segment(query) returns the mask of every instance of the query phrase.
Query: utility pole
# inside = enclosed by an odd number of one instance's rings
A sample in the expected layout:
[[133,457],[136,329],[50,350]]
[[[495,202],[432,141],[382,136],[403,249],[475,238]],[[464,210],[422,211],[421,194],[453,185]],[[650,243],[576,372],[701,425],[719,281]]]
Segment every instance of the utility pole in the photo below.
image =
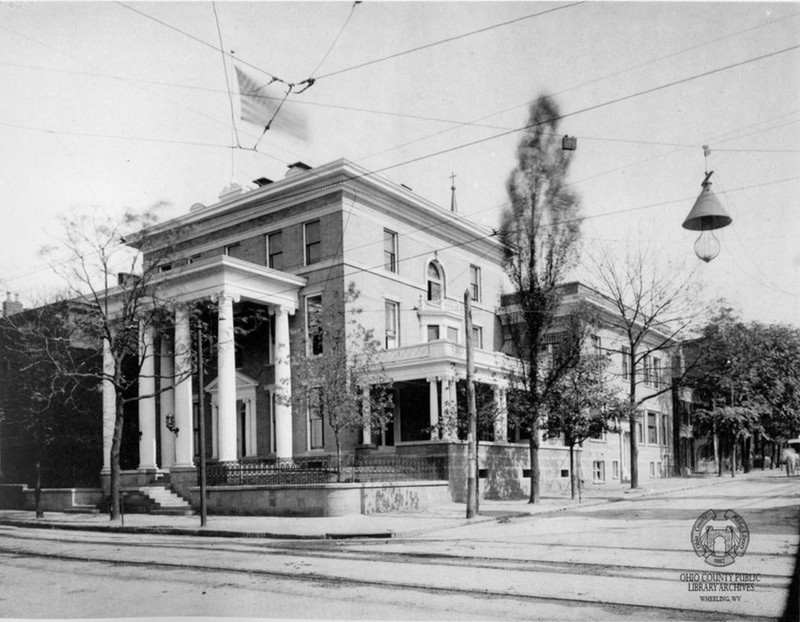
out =
[[207,484],[206,477],[206,460],[204,406],[204,381],[202,329],[198,322],[197,331],[198,391],[199,398],[198,404],[199,445],[200,493],[200,503],[201,527],[205,527],[207,523],[207,514],[206,491]]
[[468,429],[468,464],[467,487],[467,507],[466,518],[471,519],[478,515],[478,483],[477,424],[476,403],[474,381],[474,365],[472,345],[472,330],[471,291],[467,289],[464,296],[465,312],[466,375],[467,391]]

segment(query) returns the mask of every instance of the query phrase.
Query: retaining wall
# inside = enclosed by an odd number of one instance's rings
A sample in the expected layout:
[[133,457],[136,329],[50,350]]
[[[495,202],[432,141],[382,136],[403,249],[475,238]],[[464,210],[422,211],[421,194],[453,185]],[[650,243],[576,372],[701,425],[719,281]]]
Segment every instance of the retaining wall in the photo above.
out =
[[[444,481],[422,482],[320,484],[288,486],[216,486],[207,488],[207,509],[209,514],[280,516],[342,516],[397,511],[415,511],[450,502],[448,483]],[[191,502],[194,509],[199,511],[200,499],[198,486],[191,489]]]

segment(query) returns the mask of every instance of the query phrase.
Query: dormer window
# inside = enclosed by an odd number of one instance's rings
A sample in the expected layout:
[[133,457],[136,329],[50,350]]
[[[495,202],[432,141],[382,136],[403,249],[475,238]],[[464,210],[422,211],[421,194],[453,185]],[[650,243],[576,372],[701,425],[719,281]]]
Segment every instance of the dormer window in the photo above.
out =
[[427,300],[437,302],[441,300],[443,296],[443,279],[441,267],[435,262],[431,262],[428,266],[427,271]]

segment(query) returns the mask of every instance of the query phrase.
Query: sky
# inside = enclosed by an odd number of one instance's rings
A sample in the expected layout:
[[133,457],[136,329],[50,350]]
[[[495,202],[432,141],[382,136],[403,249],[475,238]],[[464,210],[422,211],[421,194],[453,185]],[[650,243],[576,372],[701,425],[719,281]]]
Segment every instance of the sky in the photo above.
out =
[[[697,271],[706,300],[724,296],[748,321],[800,323],[800,3],[561,2],[219,2],[0,2],[0,272],[0,291],[11,291],[29,306],[62,286],[38,250],[59,240],[58,217],[91,206],[112,214],[162,205],[165,218],[185,214],[194,203],[212,204],[232,179],[246,186],[259,177],[282,179],[289,164],[300,160],[315,167],[343,157],[409,188],[447,209],[454,175],[459,213],[487,227],[497,227],[507,199],[505,187],[531,101],[544,94],[552,95],[563,113],[558,132],[578,138],[568,179],[583,205],[583,243],[589,249],[601,244],[616,253],[645,245],[655,256]],[[262,129],[241,120],[234,64],[276,89],[295,84],[284,105],[286,113],[305,118],[308,131],[305,140],[275,127],[259,139]],[[713,169],[712,186],[734,222],[718,232],[721,255],[706,265],[693,256],[695,234],[680,227],[700,191],[705,171]]]

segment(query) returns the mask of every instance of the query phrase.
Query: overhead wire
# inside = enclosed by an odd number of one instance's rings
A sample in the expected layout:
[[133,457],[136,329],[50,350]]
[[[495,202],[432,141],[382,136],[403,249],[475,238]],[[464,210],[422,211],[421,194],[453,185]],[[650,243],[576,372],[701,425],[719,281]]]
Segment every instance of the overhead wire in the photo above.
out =
[[[233,99],[228,71],[227,63],[224,54],[221,55],[223,70],[230,107],[231,123],[232,129],[235,139],[235,147],[241,147],[238,135],[238,131],[236,125]],[[216,7],[216,2],[212,0],[212,7],[219,40],[220,50],[224,50],[221,28]]]
[[325,62],[335,47],[354,14],[356,6],[361,2],[355,0],[351,6],[350,11],[344,23],[340,29],[334,40],[318,64],[309,75],[313,80],[315,74]]
[[[639,69],[724,40],[754,30],[772,25],[781,21],[795,17],[800,16],[800,12],[796,12],[778,19],[729,34],[710,41],[695,45],[661,57],[640,63],[631,67],[616,71],[561,90],[551,95],[554,97],[627,73],[634,70]],[[482,127],[476,123],[520,108],[532,106],[542,98],[533,100],[483,116],[470,122],[459,123],[457,127],[447,129],[406,142],[402,144],[364,157],[360,159],[362,161],[427,139],[468,126],[475,126]]]
[[[566,114],[561,117],[571,116],[589,110],[608,105],[658,90],[704,76],[752,62],[791,50],[795,49],[800,46],[793,46],[771,53],[762,55],[758,57],[699,74],[663,85],[659,86],[603,103],[581,110]],[[208,144],[210,143],[193,143],[186,141],[168,141],[161,139],[151,139],[157,142],[172,142],[180,144],[195,144],[204,146],[223,147],[227,146]],[[136,137],[128,137],[98,134],[94,136],[140,140],[149,140]],[[366,174],[373,174],[408,164],[404,162],[375,171],[371,171]],[[55,133],[51,130],[44,130],[23,126],[16,126],[12,124],[2,124],[7,126],[46,132],[49,133]],[[92,135],[87,133],[67,132],[61,132],[62,134],[85,135]],[[502,135],[519,131],[528,127],[512,129]],[[445,152],[471,145],[469,144],[455,147],[444,151]],[[438,152],[424,157],[432,157],[443,152]],[[495,137],[490,137],[483,140],[488,140]],[[416,158],[415,161],[421,158]]]
[[353,66],[330,72],[316,78],[317,81],[397,58],[420,51],[448,43],[471,36],[499,28],[544,15],[584,4],[585,0],[568,4],[527,15],[451,37],[440,40],[358,64]]

